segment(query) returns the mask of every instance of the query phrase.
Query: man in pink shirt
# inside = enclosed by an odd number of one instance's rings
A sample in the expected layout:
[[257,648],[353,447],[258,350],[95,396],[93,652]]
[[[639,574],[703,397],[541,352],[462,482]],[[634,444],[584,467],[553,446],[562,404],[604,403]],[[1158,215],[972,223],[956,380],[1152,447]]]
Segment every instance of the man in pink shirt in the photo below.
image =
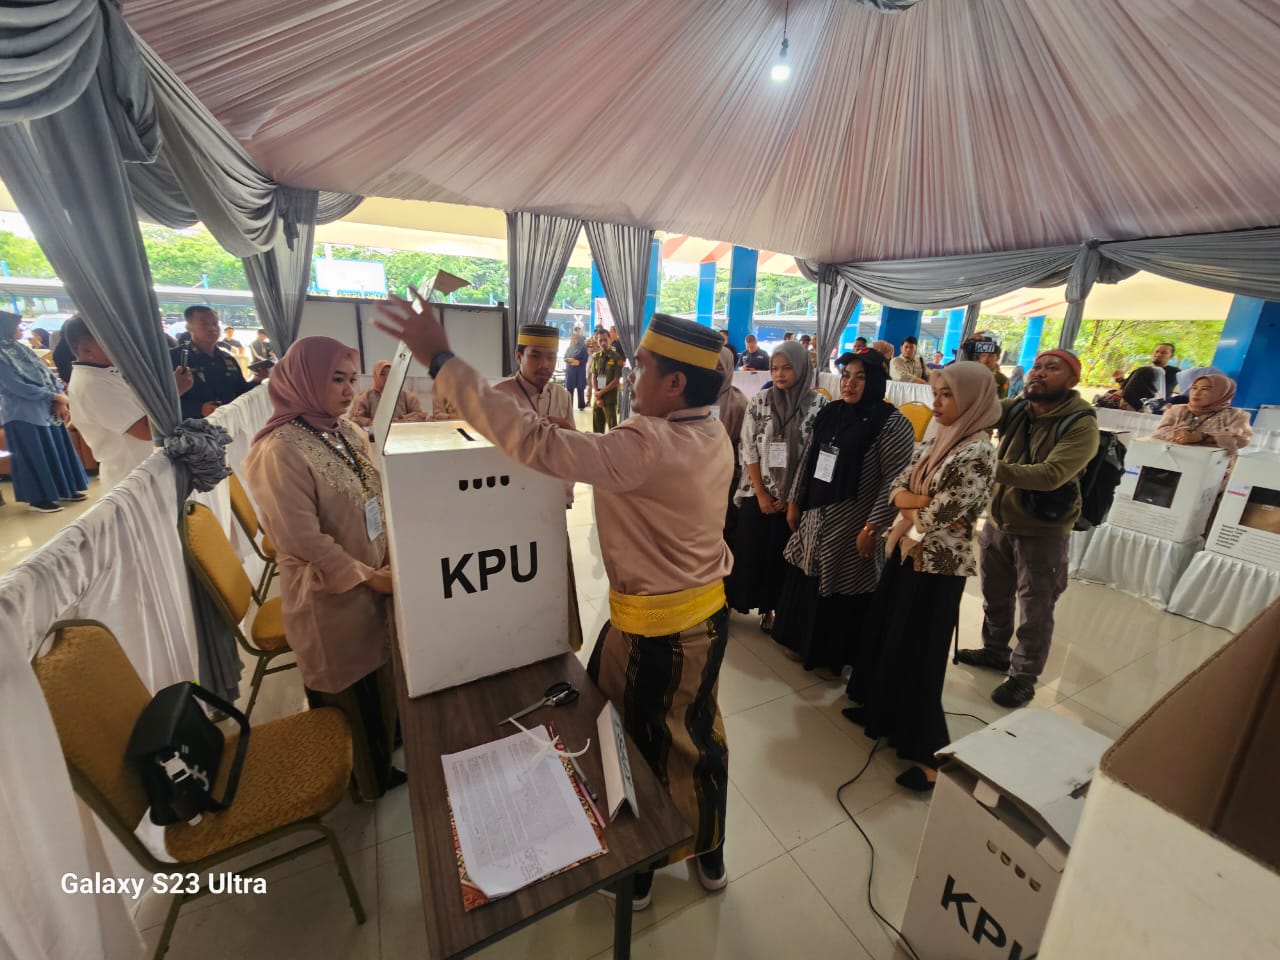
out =
[[[557,426],[511,396],[491,388],[473,368],[450,351],[447,337],[430,304],[417,314],[408,302],[396,298],[380,310],[377,326],[406,343],[435,379],[435,389],[454,402],[469,424],[513,459],[558,478],[593,484],[602,558],[610,584],[610,619],[596,643],[587,671],[619,710],[629,733],[696,833],[693,845],[673,856],[676,861],[696,854],[700,882],[710,891],[726,886],[723,851],[728,782],[726,737],[716,698],[716,685],[726,646],[729,620],[722,581],[731,569],[731,556],[723,538],[724,498],[733,472],[730,438],[711,411],[724,377],[716,369],[723,340],[714,330],[684,319],[655,314],[638,347],[632,381],[634,415],[606,434],[577,432]],[[652,873],[640,873],[635,880],[634,907],[642,910],[650,904]]]

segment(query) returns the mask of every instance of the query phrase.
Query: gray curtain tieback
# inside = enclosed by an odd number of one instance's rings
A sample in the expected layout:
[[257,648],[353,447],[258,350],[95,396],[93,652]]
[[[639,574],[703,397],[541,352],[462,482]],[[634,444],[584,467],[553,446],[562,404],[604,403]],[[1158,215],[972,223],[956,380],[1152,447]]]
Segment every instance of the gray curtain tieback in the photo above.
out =
[[185,467],[192,487],[199,492],[209,492],[232,472],[226,465],[225,448],[231,441],[229,434],[221,427],[206,420],[186,419],[164,440],[164,450],[169,459]]

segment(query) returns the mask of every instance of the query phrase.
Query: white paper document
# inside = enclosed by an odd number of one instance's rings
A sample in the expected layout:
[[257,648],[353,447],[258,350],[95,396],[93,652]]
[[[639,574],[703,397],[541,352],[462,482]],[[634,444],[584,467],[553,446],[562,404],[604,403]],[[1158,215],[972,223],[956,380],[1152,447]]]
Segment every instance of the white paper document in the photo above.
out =
[[538,742],[523,732],[467,750],[441,757],[461,854],[471,881],[490,899],[509,894],[601,852],[603,848],[557,751],[550,749],[535,761],[541,745],[550,741],[545,727],[531,730]]

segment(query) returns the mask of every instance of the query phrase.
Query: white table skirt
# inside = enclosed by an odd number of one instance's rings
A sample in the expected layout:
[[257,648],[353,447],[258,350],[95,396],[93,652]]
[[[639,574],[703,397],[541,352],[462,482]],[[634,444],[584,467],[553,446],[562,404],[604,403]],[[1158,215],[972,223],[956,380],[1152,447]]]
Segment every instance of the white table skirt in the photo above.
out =
[[1102,583],[1162,608],[1166,606],[1180,577],[1196,553],[1202,549],[1202,540],[1179,542],[1166,540],[1104,523],[1094,531],[1077,575],[1077,579]]
[[1085,557],[1087,550],[1096,528],[1092,528],[1084,531],[1073,531],[1070,536],[1069,543],[1069,576],[1073,578],[1079,578],[1079,573]]
[[1256,616],[1280,596],[1280,572],[1210,551],[1203,551],[1195,556],[1177,583],[1168,605],[1170,612],[1238,633]]
[[931,408],[933,403],[933,394],[932,387],[927,384],[920,384],[896,381],[889,381],[886,390],[886,398],[897,407],[908,402],[919,402]]

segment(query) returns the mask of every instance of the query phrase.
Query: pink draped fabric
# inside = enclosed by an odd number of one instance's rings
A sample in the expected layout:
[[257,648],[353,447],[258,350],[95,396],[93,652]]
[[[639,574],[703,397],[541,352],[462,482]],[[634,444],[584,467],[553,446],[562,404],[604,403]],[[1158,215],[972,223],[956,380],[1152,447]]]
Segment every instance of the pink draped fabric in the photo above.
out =
[[1021,249],[1108,239],[1209,232],[1280,223],[1279,7],[1264,0],[1075,0],[929,0],[892,17],[844,0],[792,2],[789,25],[791,81],[774,85],[767,76],[782,37],[782,0],[381,0],[275,0],[124,0],[126,19],[280,182],[366,194],[532,210],[653,227],[831,262],[885,260]]

